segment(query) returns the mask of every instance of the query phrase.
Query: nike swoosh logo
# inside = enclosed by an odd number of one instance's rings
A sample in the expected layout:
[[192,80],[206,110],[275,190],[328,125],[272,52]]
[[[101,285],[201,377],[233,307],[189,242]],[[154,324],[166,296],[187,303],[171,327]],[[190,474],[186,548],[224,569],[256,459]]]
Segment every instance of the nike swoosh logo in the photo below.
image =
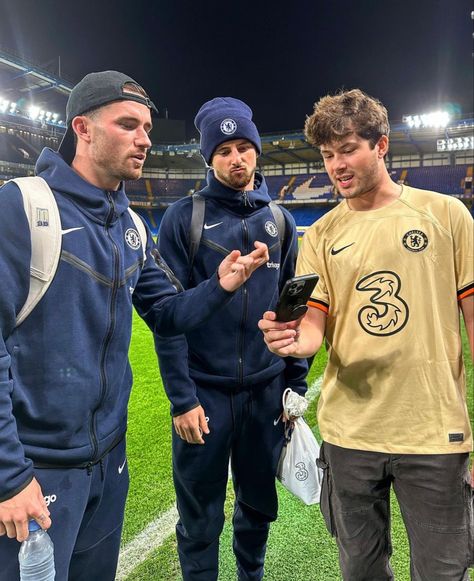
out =
[[118,473],[120,474],[122,473],[127,461],[126,457],[122,465],[118,467]]
[[74,231],[80,230],[84,228],[85,227],[76,227],[72,228],[64,230],[61,231],[62,235],[64,235]]
[[279,422],[282,416],[280,415],[278,418],[273,421],[273,425],[276,426]]
[[222,224],[224,222],[221,222],[217,223],[209,225],[205,223],[204,225],[204,229],[206,230],[211,229]]
[[349,247],[355,244],[355,242],[354,242],[350,244],[349,244],[338,249],[337,250],[334,248],[331,249],[331,255],[336,255]]

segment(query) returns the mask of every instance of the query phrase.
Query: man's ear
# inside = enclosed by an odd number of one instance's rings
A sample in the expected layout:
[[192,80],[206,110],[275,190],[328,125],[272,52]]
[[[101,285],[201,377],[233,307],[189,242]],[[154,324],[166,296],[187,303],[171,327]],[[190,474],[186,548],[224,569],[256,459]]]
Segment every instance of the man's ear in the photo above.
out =
[[88,117],[84,116],[77,116],[72,120],[71,125],[72,128],[77,137],[78,141],[81,140],[89,143],[91,139],[90,133],[90,129],[91,121]]
[[388,151],[389,147],[389,140],[388,136],[384,135],[382,135],[376,145],[378,149],[378,156],[380,159],[385,157]]

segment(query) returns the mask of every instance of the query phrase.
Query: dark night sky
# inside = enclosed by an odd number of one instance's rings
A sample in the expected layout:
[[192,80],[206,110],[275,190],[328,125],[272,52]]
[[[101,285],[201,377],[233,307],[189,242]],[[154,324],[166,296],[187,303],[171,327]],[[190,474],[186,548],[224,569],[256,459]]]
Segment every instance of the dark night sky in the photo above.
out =
[[381,99],[387,107],[391,120],[399,120],[405,114],[430,111],[447,102],[459,103],[465,115],[473,111],[472,0],[290,0],[286,2],[232,1],[213,2],[180,0],[118,0],[106,2],[101,0],[0,0],[0,45],[13,50],[45,66],[61,57],[62,73],[75,82],[88,72],[113,68],[129,74],[144,86],[163,112],[166,107],[170,118],[186,120],[188,134],[192,134],[192,121],[197,110],[204,101],[215,96],[235,96],[247,101],[254,110],[254,118],[261,132],[300,129],[315,100],[326,93],[357,86]]

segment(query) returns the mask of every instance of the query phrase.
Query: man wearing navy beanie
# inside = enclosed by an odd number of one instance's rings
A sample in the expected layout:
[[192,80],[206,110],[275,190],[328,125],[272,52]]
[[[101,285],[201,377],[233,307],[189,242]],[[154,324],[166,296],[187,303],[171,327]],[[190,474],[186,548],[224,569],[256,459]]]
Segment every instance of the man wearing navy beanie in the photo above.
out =
[[196,115],[195,124],[200,133],[201,154],[209,167],[206,187],[193,196],[184,198],[169,207],[161,223],[158,246],[161,253],[185,288],[193,287],[214,271],[220,259],[235,247],[245,254],[257,240],[268,243],[270,259],[226,306],[203,324],[184,335],[170,339],[155,338],[162,376],[173,416],[173,472],[179,516],[176,528],[179,555],[184,581],[213,581],[218,579],[219,538],[224,522],[224,506],[230,461],[236,499],[233,518],[234,538],[233,544],[239,580],[259,580],[263,578],[265,552],[270,523],[277,515],[275,473],[283,442],[283,425],[277,421],[282,410],[281,398],[286,386],[304,395],[307,369],[305,361],[275,356],[268,351],[256,324],[266,310],[273,310],[284,282],[293,275],[297,249],[296,223],[288,212],[272,203],[263,176],[256,171],[257,157],[261,152],[261,140],[252,118],[252,110],[243,101],[230,97],[218,97],[205,103]]

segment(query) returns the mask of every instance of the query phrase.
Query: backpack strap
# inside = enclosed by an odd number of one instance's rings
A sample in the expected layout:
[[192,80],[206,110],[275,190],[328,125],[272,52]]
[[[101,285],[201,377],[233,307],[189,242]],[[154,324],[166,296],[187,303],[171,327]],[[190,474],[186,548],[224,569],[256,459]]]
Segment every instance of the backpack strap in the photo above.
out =
[[192,212],[190,228],[189,245],[188,274],[188,284],[191,282],[194,260],[199,247],[203,229],[205,210],[205,198],[199,194],[196,193],[192,195]]
[[147,231],[142,219],[138,214],[129,207],[128,211],[131,217],[138,232],[141,243],[143,255],[143,264],[145,263],[146,259],[147,235]]
[[56,272],[61,252],[61,225],[59,212],[55,198],[50,188],[44,179],[40,177],[25,177],[11,180],[19,187],[23,198],[24,209],[30,226],[31,242],[30,288],[26,301],[16,318],[16,326],[20,325],[33,310],[46,292],[53,279]]
[[272,201],[268,204],[271,210],[275,221],[277,226],[280,244],[281,249],[283,249],[283,245],[285,238],[286,224],[284,215],[282,210],[279,205]]

